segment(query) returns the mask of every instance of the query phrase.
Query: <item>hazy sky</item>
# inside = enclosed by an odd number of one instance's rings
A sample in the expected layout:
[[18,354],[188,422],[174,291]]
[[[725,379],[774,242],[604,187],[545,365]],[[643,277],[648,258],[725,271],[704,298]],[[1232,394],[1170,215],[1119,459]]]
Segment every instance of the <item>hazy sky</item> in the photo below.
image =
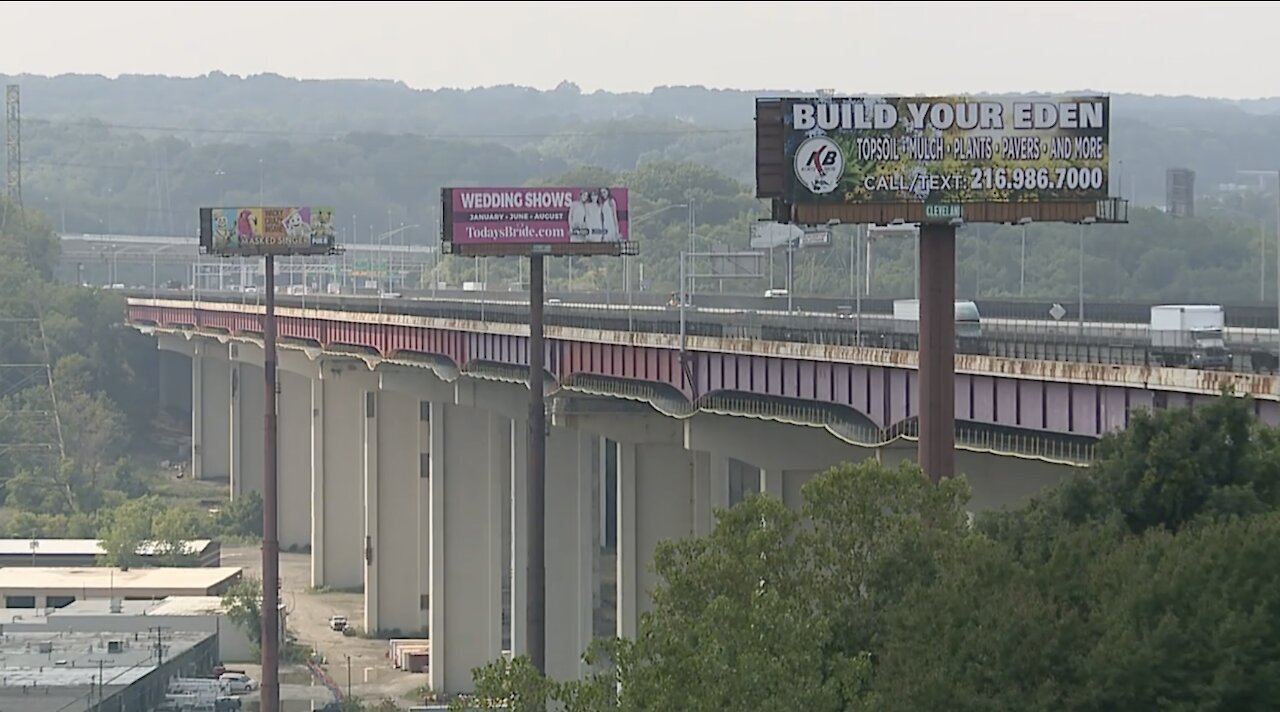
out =
[[0,14],[4,34],[0,42],[0,73],[201,74],[214,70],[241,75],[268,72],[306,78],[376,78],[401,80],[416,88],[465,87],[512,83],[548,89],[567,79],[586,90],[647,90],[656,85],[697,84],[715,87],[917,93],[1091,89],[1106,91],[1239,97],[1280,96],[1280,7],[1272,3],[892,2],[609,2],[215,2],[5,2]]

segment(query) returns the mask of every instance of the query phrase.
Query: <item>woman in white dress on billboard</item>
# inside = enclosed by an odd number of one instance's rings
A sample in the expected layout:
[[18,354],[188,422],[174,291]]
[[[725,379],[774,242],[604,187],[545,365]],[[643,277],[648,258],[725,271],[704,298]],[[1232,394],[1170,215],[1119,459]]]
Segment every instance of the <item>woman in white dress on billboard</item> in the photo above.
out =
[[584,240],[588,242],[601,242],[604,229],[604,220],[603,207],[599,201],[595,192],[586,193],[588,199],[585,209],[585,219],[588,230],[588,235]]
[[591,191],[584,190],[579,193],[578,200],[573,201],[570,205],[568,215],[568,221],[570,233],[570,242],[585,242],[590,240],[590,234],[587,221],[587,207],[594,197]]
[[601,208],[604,233],[601,236],[600,242],[612,242],[619,241],[620,237],[616,202],[612,196],[608,188],[599,188],[598,193],[598,202]]

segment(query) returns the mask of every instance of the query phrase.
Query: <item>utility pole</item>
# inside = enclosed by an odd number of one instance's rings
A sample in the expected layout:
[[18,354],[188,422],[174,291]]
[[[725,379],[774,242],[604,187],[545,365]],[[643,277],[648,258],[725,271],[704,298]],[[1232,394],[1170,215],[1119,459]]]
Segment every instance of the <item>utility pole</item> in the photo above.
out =
[[[92,663],[96,662],[98,666],[98,673],[96,679],[97,695],[99,708],[105,701],[105,688],[104,665],[108,660],[99,658],[88,661]],[[89,698],[89,707],[93,710],[93,690],[91,686]]]
[[545,530],[545,489],[546,441],[544,367],[544,255],[534,250],[530,255],[530,318],[529,377],[530,403],[528,416],[529,430],[527,441],[527,483],[528,513],[526,534],[528,538],[527,570],[527,650],[534,668],[545,674],[546,627]]
[[163,626],[155,626],[150,630],[154,630],[156,635],[155,649],[157,660],[157,668],[164,664],[164,652],[162,634]]
[[263,712],[279,712],[279,572],[277,436],[277,354],[276,333],[274,255],[267,253],[265,257],[265,312],[263,328],[264,370],[264,447],[263,546],[263,590],[261,624],[261,648],[262,668],[261,703]]

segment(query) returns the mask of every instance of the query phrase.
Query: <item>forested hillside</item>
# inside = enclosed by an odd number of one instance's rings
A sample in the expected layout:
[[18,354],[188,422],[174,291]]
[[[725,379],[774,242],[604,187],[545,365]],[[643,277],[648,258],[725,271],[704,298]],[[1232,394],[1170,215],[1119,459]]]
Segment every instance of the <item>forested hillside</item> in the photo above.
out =
[[[161,444],[164,423],[158,423],[155,341],[121,324],[124,303],[118,293],[56,283],[51,279],[58,256],[58,243],[52,227],[35,211],[23,211],[0,197],[0,300],[0,429],[0,537],[103,537],[115,562],[127,565],[140,541],[153,538],[170,543],[197,536],[250,537],[261,528],[261,498],[242,498],[212,514],[192,506],[172,506],[153,495],[166,489],[154,469],[157,460],[189,457],[187,446]],[[190,563],[175,550],[175,563]]]
[[[214,203],[327,203],[338,207],[343,240],[368,241],[404,225],[403,240],[428,245],[435,235],[441,186],[608,181],[629,185],[635,191],[633,216],[694,199],[694,247],[747,249],[747,224],[765,214],[753,193],[753,93],[667,86],[645,94],[583,93],[569,82],[548,93],[513,86],[470,90],[415,91],[399,83],[370,81],[300,81],[269,75],[242,78],[216,74],[194,79],[128,76],[113,80],[90,76],[3,78],[23,86],[25,200],[48,214],[55,227],[71,232],[192,235],[198,206]],[[1121,95],[1113,98],[1113,182],[1140,205],[1157,206],[1163,201],[1165,168],[1196,169],[1202,219],[1177,223],[1153,211],[1136,211],[1131,226],[1093,228],[1084,235],[1085,292],[1088,299],[1214,300],[1235,303],[1273,297],[1276,279],[1261,265],[1274,262],[1275,209],[1266,195],[1217,192],[1218,183],[1257,183],[1236,171],[1280,165],[1280,118],[1273,103]],[[1073,227],[1036,225],[1028,230],[1025,290],[1022,285],[1020,229],[971,227],[959,238],[959,290],[962,295],[1075,298],[1080,244]],[[637,223],[647,280],[654,289],[673,289],[680,246],[688,245],[690,216],[686,210],[667,210]],[[796,293],[849,294],[848,228],[836,235],[836,248],[803,253],[797,260]],[[909,249],[883,240],[875,249],[874,294],[903,296],[913,289]],[[561,261],[551,268],[558,288],[621,288],[617,261]],[[475,278],[475,263],[447,259],[438,277],[447,281]],[[486,267],[490,284],[516,278],[516,266],[493,261]],[[699,287],[757,292],[768,285],[763,281]],[[773,281],[783,280],[779,253]]]

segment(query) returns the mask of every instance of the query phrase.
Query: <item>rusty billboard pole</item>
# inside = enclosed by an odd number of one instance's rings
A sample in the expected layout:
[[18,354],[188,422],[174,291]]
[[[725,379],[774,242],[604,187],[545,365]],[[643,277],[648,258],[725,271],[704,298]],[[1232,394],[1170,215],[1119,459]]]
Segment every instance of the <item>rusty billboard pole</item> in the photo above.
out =
[[920,299],[918,363],[920,403],[919,417],[918,464],[935,481],[955,475],[955,372],[954,368],[955,326],[954,316],[956,227],[952,225],[921,225],[919,239]]
[[261,658],[262,662],[261,703],[262,712],[279,712],[279,659],[280,655],[279,606],[278,474],[277,427],[277,351],[276,336],[274,256],[268,253],[265,257],[265,311],[263,324],[264,374],[264,461],[262,562],[263,572],[263,594],[261,614]]
[[263,492],[262,595],[260,620],[262,677],[260,687],[260,708],[262,712],[280,712],[279,666],[281,654],[279,556],[278,522],[279,518],[277,368],[278,364],[274,256],[324,256],[338,254],[332,207],[259,207],[201,208],[199,212],[199,245],[201,253],[225,257],[263,256],[265,280],[264,314],[262,320],[264,387],[264,473]]
[[812,97],[761,98],[756,101],[756,195],[772,202],[772,221],[799,225],[860,224],[879,226],[919,225],[919,332],[918,385],[919,465],[934,482],[956,474],[955,470],[955,251],[957,228],[969,223],[1026,224],[1032,222],[1127,223],[1127,200],[1108,194],[1110,102],[1108,96],[1020,97],[836,97],[826,94]]

